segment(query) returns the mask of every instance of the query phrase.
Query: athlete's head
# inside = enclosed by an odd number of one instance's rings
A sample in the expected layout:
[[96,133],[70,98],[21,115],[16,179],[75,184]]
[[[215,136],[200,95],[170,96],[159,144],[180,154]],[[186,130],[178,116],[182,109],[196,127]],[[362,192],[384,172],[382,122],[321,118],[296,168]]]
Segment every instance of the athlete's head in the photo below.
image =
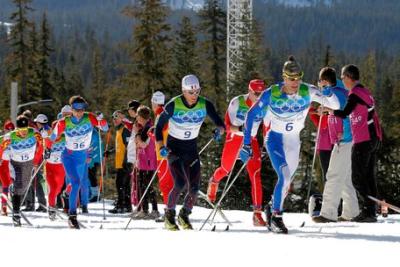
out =
[[19,115],[16,119],[16,126],[19,134],[23,136],[28,132],[29,120],[28,118],[23,115]]
[[254,79],[249,82],[248,91],[249,91],[249,95],[252,99],[253,97],[255,98],[251,100],[254,100],[260,97],[260,96],[265,90],[265,83],[263,80],[259,79]]
[[292,94],[297,92],[297,91],[299,87],[303,76],[303,72],[299,63],[295,60],[294,56],[291,55],[285,63],[284,63],[282,71],[282,76],[284,81],[286,93]]
[[201,89],[200,84],[198,79],[195,75],[189,74],[191,75],[186,75],[182,80],[182,91],[183,95],[188,103],[192,105],[197,102],[198,97],[201,91]]
[[87,108],[88,105],[86,101],[82,96],[78,95],[74,96],[73,96],[69,99],[69,103],[72,108],[72,115],[77,118],[79,119],[83,116],[84,112]]
[[319,75],[318,85],[321,87],[330,86],[336,86],[336,71],[334,68],[330,67],[325,67],[320,70]]
[[359,81],[360,77],[360,73],[358,68],[356,65],[350,64],[343,67],[341,73],[341,78],[345,87],[348,89],[352,89]]

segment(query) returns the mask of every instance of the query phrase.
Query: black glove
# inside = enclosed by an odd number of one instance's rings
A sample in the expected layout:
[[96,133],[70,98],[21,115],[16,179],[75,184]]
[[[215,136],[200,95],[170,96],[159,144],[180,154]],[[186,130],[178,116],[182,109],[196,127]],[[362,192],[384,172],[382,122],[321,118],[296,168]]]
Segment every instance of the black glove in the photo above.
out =
[[46,160],[50,158],[51,154],[51,150],[47,148],[46,148],[44,152],[44,159]]

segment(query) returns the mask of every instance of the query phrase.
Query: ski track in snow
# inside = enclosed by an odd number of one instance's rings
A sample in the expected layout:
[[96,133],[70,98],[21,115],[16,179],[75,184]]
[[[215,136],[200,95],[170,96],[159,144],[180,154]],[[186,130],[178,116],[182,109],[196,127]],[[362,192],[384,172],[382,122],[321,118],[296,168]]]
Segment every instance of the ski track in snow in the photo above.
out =
[[[128,230],[124,230],[129,219],[128,214],[120,215],[112,215],[107,212],[111,207],[111,201],[106,201],[106,220],[103,220],[102,203],[89,204],[89,215],[78,214],[78,219],[88,228],[79,230],[69,229],[66,220],[49,221],[47,213],[27,212],[25,214],[35,226],[30,228],[23,220],[21,228],[14,228],[10,217],[0,216],[0,250],[6,255],[0,262],[0,266],[11,264],[18,266],[80,266],[159,266],[226,266],[243,266],[243,264],[255,264],[266,267],[277,264],[285,266],[311,266],[315,264],[326,266],[375,266],[387,263],[398,267],[396,257],[400,251],[400,215],[391,215],[387,218],[380,218],[378,223],[365,224],[344,222],[339,223],[315,224],[306,213],[284,213],[284,221],[290,231],[288,235],[273,234],[263,227],[252,227],[252,212],[232,210],[223,212],[233,224],[228,232],[223,231],[227,225],[217,213],[216,220],[217,232],[210,232],[211,227],[208,223],[202,231],[197,231],[211,210],[195,206],[190,217],[195,230],[172,232],[163,229],[163,224],[150,220],[132,220]],[[305,220],[305,227],[300,226]],[[160,212],[164,206],[159,205]]]

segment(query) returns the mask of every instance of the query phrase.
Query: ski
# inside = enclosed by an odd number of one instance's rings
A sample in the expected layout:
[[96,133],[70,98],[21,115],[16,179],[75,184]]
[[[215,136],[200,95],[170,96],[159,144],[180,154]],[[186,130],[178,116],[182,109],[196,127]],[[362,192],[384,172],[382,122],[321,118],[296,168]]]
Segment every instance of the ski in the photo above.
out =
[[381,206],[385,206],[394,211],[398,213],[400,213],[400,208],[396,206],[386,202],[387,201],[380,200],[374,197],[368,195],[368,198],[374,201]]
[[[7,196],[3,193],[1,193],[1,196],[6,199],[6,203],[8,207],[12,212],[13,210],[13,208],[11,203],[8,197],[9,196]],[[25,215],[24,213],[20,211],[21,218],[31,227],[35,227]]]
[[[232,224],[227,218],[220,208],[217,209],[217,210],[219,214],[220,214],[222,218],[227,224],[224,231],[228,231],[230,226],[232,226]],[[210,201],[205,193],[201,191],[199,191],[199,197],[204,200],[214,209],[215,209],[215,205]],[[215,223],[214,225],[211,230],[211,231],[215,231],[216,227]]]
[[[51,210],[56,212],[57,217],[58,217],[62,220],[68,220],[68,215],[63,212],[62,212],[57,209],[51,208]],[[79,221],[78,222],[79,226],[84,229],[87,229],[86,225]],[[43,204],[40,203],[38,204],[47,209],[48,209],[48,207],[43,205]]]

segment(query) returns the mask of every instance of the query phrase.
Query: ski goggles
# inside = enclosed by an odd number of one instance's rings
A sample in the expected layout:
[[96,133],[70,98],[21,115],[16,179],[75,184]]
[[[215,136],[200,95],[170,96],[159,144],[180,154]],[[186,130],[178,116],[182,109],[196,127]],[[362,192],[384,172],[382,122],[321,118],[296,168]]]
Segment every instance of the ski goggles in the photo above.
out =
[[199,95],[201,91],[201,89],[196,89],[198,90],[184,90],[184,92],[188,93],[190,95]]
[[290,81],[300,81],[303,77],[304,73],[302,72],[294,74],[290,74],[285,72],[283,72],[282,76],[284,77],[282,78],[288,79]]
[[72,105],[72,109],[76,110],[77,111],[82,111],[86,109],[87,108],[87,104],[85,103],[73,103]]

